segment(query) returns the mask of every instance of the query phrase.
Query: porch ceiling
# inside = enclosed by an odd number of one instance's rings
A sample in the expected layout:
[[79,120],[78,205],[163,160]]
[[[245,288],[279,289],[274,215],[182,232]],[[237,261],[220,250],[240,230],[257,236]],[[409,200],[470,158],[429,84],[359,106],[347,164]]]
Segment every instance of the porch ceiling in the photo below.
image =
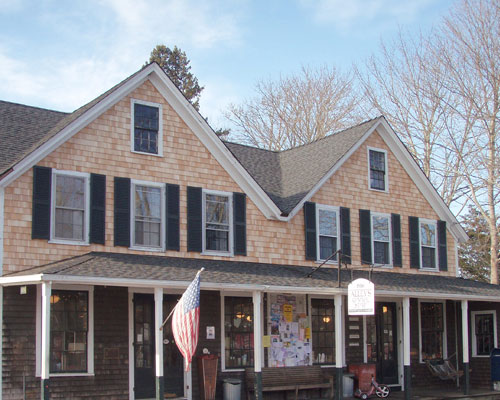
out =
[[[63,282],[67,283],[140,287],[158,287],[185,288],[200,268],[205,267],[202,277],[202,289],[213,290],[239,290],[243,291],[262,290],[272,292],[300,292],[314,294],[330,294],[346,292],[348,283],[353,279],[368,278],[368,271],[356,269],[342,270],[341,281],[341,288],[338,287],[337,269],[324,267],[314,273],[311,278],[306,275],[312,271],[311,267],[243,262],[124,254],[91,252],[87,254],[15,273],[7,274],[0,278],[0,284],[5,286],[35,283],[43,281]],[[374,270],[370,279],[375,285],[376,295],[401,297],[406,296],[461,300],[460,299],[500,301],[500,286],[458,278],[424,274],[418,272],[410,274],[378,270]]]

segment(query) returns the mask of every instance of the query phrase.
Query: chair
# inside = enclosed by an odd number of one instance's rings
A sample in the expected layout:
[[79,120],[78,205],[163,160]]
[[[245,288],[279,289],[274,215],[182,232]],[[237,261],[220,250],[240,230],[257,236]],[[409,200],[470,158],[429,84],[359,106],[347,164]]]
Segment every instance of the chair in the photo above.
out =
[[459,378],[463,376],[464,372],[460,370],[457,371],[453,365],[450,360],[455,356],[455,354],[446,359],[431,359],[425,360],[425,362],[432,375],[437,377],[443,380],[453,380],[455,381]]

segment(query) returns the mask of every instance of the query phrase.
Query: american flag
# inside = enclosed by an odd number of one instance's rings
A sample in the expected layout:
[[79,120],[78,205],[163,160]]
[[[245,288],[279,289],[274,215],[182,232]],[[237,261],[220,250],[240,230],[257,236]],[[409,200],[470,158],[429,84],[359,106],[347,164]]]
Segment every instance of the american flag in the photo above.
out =
[[197,274],[195,278],[188,287],[175,307],[172,319],[172,330],[175,341],[179,350],[185,359],[186,367],[186,371],[189,371],[189,367],[197,346],[199,334],[200,297],[200,273],[204,270],[202,269]]

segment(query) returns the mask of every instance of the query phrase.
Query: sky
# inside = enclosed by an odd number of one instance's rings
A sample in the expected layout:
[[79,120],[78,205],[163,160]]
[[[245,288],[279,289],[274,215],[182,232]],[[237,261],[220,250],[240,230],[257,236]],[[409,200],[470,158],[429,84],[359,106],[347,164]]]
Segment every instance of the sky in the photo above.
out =
[[230,103],[238,104],[252,95],[257,80],[274,79],[299,72],[302,67],[334,66],[343,71],[349,71],[354,63],[360,64],[369,56],[377,53],[381,39],[389,43],[401,28],[413,34],[428,30],[445,16],[455,0],[160,0],[0,0],[0,99],[44,108],[70,112],[95,98],[142,67],[157,44],[164,44],[169,47],[177,46],[186,52],[193,72],[205,90],[201,93],[200,112],[215,129],[228,126],[222,114]]

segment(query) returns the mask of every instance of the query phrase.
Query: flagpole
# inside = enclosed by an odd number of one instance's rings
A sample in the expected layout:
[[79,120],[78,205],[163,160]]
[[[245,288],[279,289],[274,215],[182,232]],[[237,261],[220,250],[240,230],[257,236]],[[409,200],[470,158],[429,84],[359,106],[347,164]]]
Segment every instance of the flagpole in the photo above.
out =
[[[165,319],[162,324],[160,328],[159,329],[160,331],[164,329],[163,328],[164,326],[173,314],[175,310],[175,307],[174,307],[169,314]],[[205,269],[203,266],[197,273],[195,277],[196,278],[199,274],[205,270]]]

